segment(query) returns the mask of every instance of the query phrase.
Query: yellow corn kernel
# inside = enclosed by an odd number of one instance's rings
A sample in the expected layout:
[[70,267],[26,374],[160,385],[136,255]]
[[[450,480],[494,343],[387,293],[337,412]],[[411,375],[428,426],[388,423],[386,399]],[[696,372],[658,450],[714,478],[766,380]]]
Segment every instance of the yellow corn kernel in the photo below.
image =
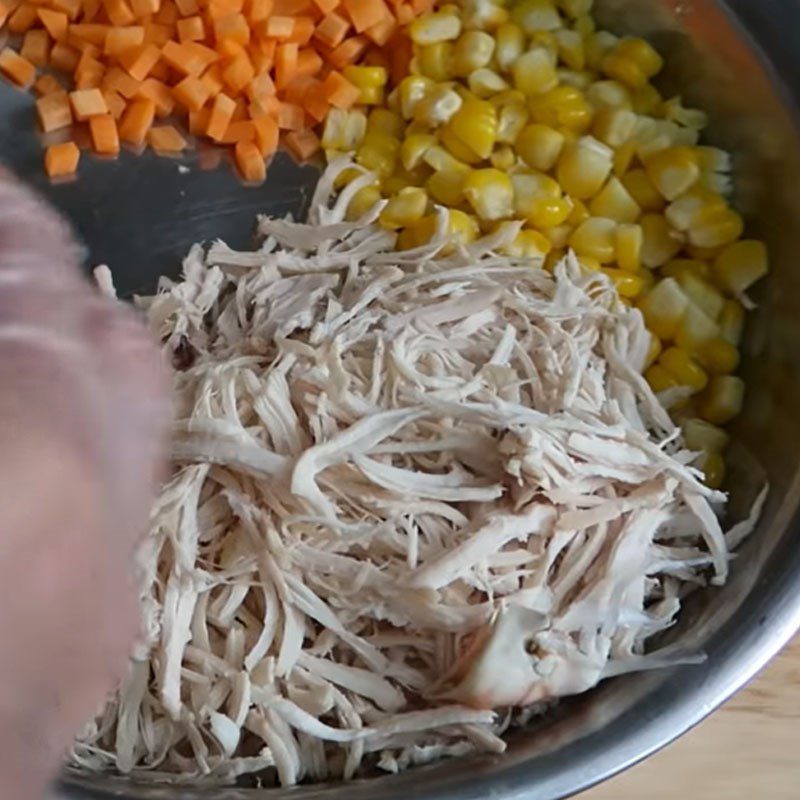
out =
[[740,359],[739,353],[736,347],[721,336],[706,343],[699,348],[696,354],[697,360],[710,372],[714,374],[730,374],[738,368]]
[[494,0],[463,0],[460,4],[463,23],[468,29],[491,30],[496,29],[508,20],[508,12],[502,5]]
[[515,166],[517,157],[514,149],[507,145],[496,148],[491,155],[490,160],[492,166],[503,171],[507,171]]
[[675,331],[674,340],[678,346],[694,354],[698,352],[710,342],[719,337],[719,329],[715,322],[690,301]]
[[557,164],[557,178],[565,193],[577,199],[587,199],[592,197],[600,190],[611,171],[612,165],[613,151],[605,145],[592,137],[586,136],[566,146]]
[[[350,167],[343,170],[337,175],[334,181],[334,188],[338,190],[343,188],[357,178],[361,177],[364,173],[363,171],[354,167]],[[378,180],[376,177],[373,183],[378,184]]]
[[559,250],[563,250],[567,247],[569,239],[573,230],[573,226],[567,224],[563,224],[548,229],[544,232],[552,247]]
[[718,489],[722,487],[724,482],[726,471],[726,465],[723,456],[719,453],[712,452],[705,455],[700,464],[700,469],[704,472],[705,482],[708,487],[712,489]]
[[615,149],[620,147],[631,139],[636,129],[637,117],[635,113],[625,108],[601,108],[595,114],[592,127],[592,134],[602,142]]
[[652,78],[660,72],[664,64],[663,59],[650,43],[641,38],[625,38],[620,41],[615,49],[616,54],[622,57],[633,61],[647,78]]
[[537,228],[550,228],[558,226],[565,222],[572,212],[572,202],[567,198],[563,197],[557,183],[547,176],[540,173],[516,173],[511,176],[515,197],[515,212],[517,216],[525,219]]
[[767,249],[763,242],[755,240],[742,240],[725,248],[714,262],[712,267],[714,279],[722,289],[735,295],[741,294],[768,273],[768,256]]
[[382,180],[380,185],[383,196],[392,196],[397,194],[405,188],[416,185],[410,179],[408,174],[400,173],[396,173]]
[[377,186],[371,185],[359,189],[353,196],[348,205],[346,216],[349,221],[355,221],[361,218],[373,208],[381,199],[381,193]]
[[444,171],[467,172],[469,168],[465,163],[459,160],[452,155],[445,149],[438,145],[435,145],[426,149],[423,156],[424,163],[434,170],[439,171]]
[[572,202],[566,197],[555,198],[549,197],[537,197],[531,203],[526,217],[529,222],[536,227],[545,230],[557,227],[563,224],[569,216],[572,210]]
[[454,75],[454,45],[449,42],[442,42],[417,48],[416,61],[419,72],[424,76],[436,82],[449,81]]
[[410,37],[416,45],[424,46],[457,39],[461,32],[461,20],[457,14],[442,10],[438,12],[427,14],[419,17],[412,22],[407,29]]
[[562,150],[565,139],[563,134],[551,127],[537,123],[524,127],[516,139],[515,146],[517,153],[528,166],[541,171],[547,171],[553,168],[557,162]]
[[589,218],[591,215],[586,204],[579,200],[571,199],[572,205],[572,209],[568,218],[567,219],[567,223],[572,226],[576,227]]
[[586,37],[585,47],[586,51],[586,64],[592,69],[599,69],[605,58],[609,55],[619,42],[619,37],[607,31],[594,31]]
[[514,63],[511,68],[514,84],[518,89],[527,95],[535,95],[550,91],[556,87],[558,82],[555,64],[549,52],[541,47],[537,47],[522,54]]
[[593,110],[581,91],[571,86],[559,86],[529,99],[528,105],[533,120],[557,128],[576,134],[582,133],[590,127],[592,120]]
[[662,215],[654,214],[644,214],[639,221],[643,231],[642,264],[649,269],[659,267],[666,263],[676,255],[682,247],[683,241],[682,234],[673,230]]
[[724,298],[716,288],[694,273],[685,270],[676,277],[684,292],[693,304],[702,310],[706,316],[715,321],[721,312],[724,305]]
[[524,105],[514,102],[501,106],[499,111],[496,136],[499,143],[514,144],[517,138],[527,123],[529,116],[527,109]]
[[438,134],[440,142],[444,145],[448,152],[456,159],[467,164],[476,165],[480,163],[483,159],[478,155],[446,126],[439,128]]
[[717,211],[727,208],[727,204],[724,198],[702,186],[695,186],[669,204],[665,211],[665,215],[670,224],[677,230],[688,231],[692,228],[703,224],[706,219],[713,218]]
[[495,39],[487,33],[477,30],[470,30],[461,34],[453,47],[452,64],[455,76],[468,77],[472,72],[488,66],[492,59],[496,45]]
[[660,393],[679,386],[677,379],[657,363],[647,369],[644,376],[654,393]]
[[480,230],[477,220],[473,217],[458,209],[449,209],[449,222],[448,226],[452,244],[464,246],[476,240],[480,232]]
[[585,95],[588,102],[596,109],[611,108],[632,109],[632,102],[630,92],[625,86],[616,81],[608,80],[593,82],[586,90]]
[[512,8],[512,18],[529,35],[541,31],[549,31],[558,29],[562,26],[562,22],[553,0],[522,0]]
[[726,300],[719,317],[718,322],[721,337],[734,346],[738,346],[741,342],[744,329],[745,317],[744,309],[740,302],[736,300]]
[[437,214],[429,214],[416,221],[412,222],[399,233],[396,242],[397,249],[402,250],[410,249],[422,246],[428,243],[437,229],[438,219]]
[[698,260],[685,258],[679,258],[671,260],[661,268],[661,274],[667,277],[672,277],[679,281],[686,275],[690,275],[705,281],[709,279],[710,275],[710,269],[706,263]]
[[710,453],[721,453],[727,446],[730,438],[724,430],[699,418],[692,418],[685,421],[682,425],[683,438],[686,447],[690,450],[698,452],[703,451]]
[[560,84],[574,88],[583,92],[591,85],[592,79],[592,74],[587,71],[579,71],[567,69],[562,67],[558,67],[557,73]]
[[497,137],[497,112],[492,104],[482,100],[466,101],[453,116],[443,130],[450,134],[480,159],[489,158],[494,147]]
[[410,171],[416,168],[423,162],[426,151],[437,144],[435,136],[428,134],[412,134],[404,139],[400,149],[400,160],[405,170]]
[[486,68],[482,68],[471,73],[468,78],[468,85],[471,92],[478,98],[487,98],[508,89],[508,84],[502,76],[490,69]]
[[662,345],[660,339],[650,332],[650,341],[647,353],[645,359],[644,369],[646,369],[653,365],[660,355],[662,351]]
[[686,248],[686,253],[689,258],[700,261],[709,262],[709,264],[718,258],[725,247],[706,248],[693,245],[691,243],[687,243]]
[[416,187],[408,187],[402,189],[393,197],[388,200],[379,217],[379,221],[382,226],[389,229],[401,228],[419,220],[425,215],[428,201],[428,196],[422,188]]
[[[630,170],[637,155],[637,145],[636,141],[632,139],[615,149],[613,160],[613,171],[614,175],[621,179]],[[660,196],[654,188],[654,190],[660,201]]]
[[388,78],[387,70],[383,67],[377,66],[346,66],[343,70],[344,77],[351,83],[361,90],[372,88],[382,88],[386,85]]
[[610,278],[616,289],[620,297],[631,299],[638,297],[645,288],[645,283],[641,276],[625,270],[613,268],[603,268],[602,271]]
[[443,170],[436,172],[428,178],[426,185],[428,192],[436,202],[449,207],[459,205],[464,199],[463,187],[467,171]]
[[641,210],[622,183],[616,177],[612,176],[601,190],[589,203],[589,209],[592,216],[609,218],[621,223],[634,223],[641,214]]
[[599,217],[590,217],[576,228],[569,240],[569,245],[579,257],[595,259],[602,264],[610,263],[614,260],[615,252],[615,237],[616,223],[612,220]]
[[692,149],[688,147],[670,147],[652,155],[645,161],[645,170],[650,180],[666,200],[673,201],[693,187],[700,177],[700,169]]
[[415,105],[413,114],[414,120],[429,127],[434,128],[447,123],[459,109],[464,104],[459,94],[445,84],[431,90]]
[[517,59],[521,56],[525,48],[525,35],[521,28],[514,23],[506,23],[499,26],[495,34],[496,40],[495,57],[500,68],[505,71],[509,70]]
[[397,89],[400,108],[401,113],[404,119],[408,120],[412,118],[415,107],[435,85],[429,78],[419,75],[411,75],[402,79]]
[[736,241],[742,234],[744,227],[743,219],[738,213],[729,208],[722,208],[715,211],[704,214],[701,221],[691,227],[688,233],[689,242],[696,247],[707,248],[723,247]]
[[388,178],[394,172],[400,145],[399,140],[387,134],[376,131],[368,131],[364,137],[361,144],[356,152],[356,162],[367,169],[375,173],[382,178]]
[[662,97],[656,88],[651,83],[647,83],[632,93],[631,98],[632,108],[637,114],[644,115],[652,115],[657,112],[662,103]]
[[387,134],[398,139],[403,135],[405,127],[403,119],[395,112],[385,108],[377,108],[370,111],[367,124],[367,131],[374,131]]
[[663,352],[659,360],[659,364],[676,379],[679,385],[689,387],[694,394],[700,392],[707,387],[709,379],[707,374],[688,352],[678,347],[671,347]]
[[537,231],[526,229],[519,232],[512,242],[500,249],[502,252],[510,257],[527,259],[532,258],[543,258],[551,251],[551,243],[547,238]]
[[514,188],[510,177],[502,171],[492,168],[474,170],[467,174],[464,183],[464,195],[471,206],[480,219],[490,221],[500,220],[512,216],[514,211]]
[[640,301],[639,306],[649,330],[664,341],[672,339],[689,304],[688,299],[675,279],[667,278],[658,282]]
[[578,71],[583,70],[585,66],[585,54],[583,38],[581,34],[576,31],[564,28],[554,32],[557,45],[559,59],[563,63],[570,69]]
[[719,425],[726,424],[736,417],[742,410],[745,390],[744,383],[739,377],[728,375],[719,375],[712,378],[700,401],[699,409],[701,417],[712,424]]
[[634,224],[619,224],[616,230],[615,239],[615,259],[620,269],[630,272],[638,272],[641,267],[641,251],[643,243],[643,235],[641,226]]

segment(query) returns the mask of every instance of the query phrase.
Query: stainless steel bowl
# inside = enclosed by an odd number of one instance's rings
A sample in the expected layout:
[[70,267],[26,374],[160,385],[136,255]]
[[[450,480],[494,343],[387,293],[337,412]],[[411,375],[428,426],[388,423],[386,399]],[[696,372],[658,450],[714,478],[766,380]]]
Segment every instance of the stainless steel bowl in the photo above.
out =
[[[744,368],[749,392],[746,412],[737,427],[730,484],[733,514],[747,506],[766,473],[773,489],[759,530],[738,554],[728,586],[694,595],[671,636],[700,642],[709,656],[704,664],[611,680],[587,695],[566,701],[536,726],[513,735],[508,753],[500,757],[475,757],[343,785],[299,787],[291,790],[192,790],[139,786],[124,778],[66,774],[53,795],[61,800],[141,799],[294,800],[404,800],[410,795],[429,800],[535,797],[543,800],[571,795],[637,762],[692,727],[746,683],[800,626],[800,526],[797,519],[800,478],[800,271],[794,262],[800,250],[800,146],[793,105],[800,100],[800,59],[794,45],[800,38],[800,7],[792,0],[596,0],[601,21],[615,31],[644,34],[669,56],[664,84],[712,114],[711,140],[737,154],[737,202],[748,218],[751,232],[769,242],[774,271],[757,297],[762,306],[748,326]],[[0,157],[32,181],[73,218],[95,261],[109,261],[126,291],[152,289],[158,273],[173,271],[188,244],[211,235],[246,241],[254,211],[298,210],[315,174],[284,161],[271,171],[265,191],[244,190],[226,170],[181,172],[170,160],[124,156],[114,164],[88,164],[79,182],[50,188],[40,174],[40,148],[34,138],[18,135],[32,126],[30,102],[20,94],[0,93]],[[192,155],[197,167],[208,154]]]

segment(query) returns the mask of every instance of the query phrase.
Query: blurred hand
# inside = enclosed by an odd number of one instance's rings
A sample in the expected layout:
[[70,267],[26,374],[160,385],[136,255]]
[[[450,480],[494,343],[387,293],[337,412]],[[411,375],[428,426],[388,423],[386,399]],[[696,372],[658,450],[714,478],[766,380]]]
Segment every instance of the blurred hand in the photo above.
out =
[[159,467],[162,424],[166,414],[165,383],[158,351],[132,310],[101,296],[79,272],[75,245],[65,224],[37,198],[7,174],[0,174],[0,573],[0,797],[39,797],[77,729],[93,715],[124,670],[126,656],[137,630],[136,600],[128,574],[129,555],[137,537],[144,531]]

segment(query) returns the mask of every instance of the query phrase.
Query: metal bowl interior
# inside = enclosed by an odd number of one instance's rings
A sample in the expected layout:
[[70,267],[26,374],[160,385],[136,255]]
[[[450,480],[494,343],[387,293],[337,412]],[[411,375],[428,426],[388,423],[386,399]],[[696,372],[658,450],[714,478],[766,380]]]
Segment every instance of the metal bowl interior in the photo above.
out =
[[[800,374],[796,355],[800,347],[800,276],[793,261],[800,248],[800,147],[792,107],[800,97],[800,60],[791,45],[800,33],[800,15],[795,4],[774,0],[729,0],[597,0],[599,18],[614,31],[644,34],[667,55],[666,85],[711,114],[710,140],[736,153],[737,203],[747,217],[751,232],[769,242],[773,272],[757,296],[761,308],[752,316],[746,340],[744,369],[749,392],[746,411],[736,428],[730,484],[733,516],[746,507],[766,477],[773,488],[760,527],[735,560],[729,585],[695,594],[669,638],[702,646],[709,656],[704,663],[612,680],[584,696],[565,701],[537,724],[512,736],[509,751],[501,757],[475,757],[416,769],[405,774],[356,781],[346,785],[317,785],[286,790],[192,789],[138,785],[125,777],[65,774],[53,794],[62,800],[217,798],[221,800],[332,800],[405,799],[410,793],[431,800],[531,797],[546,799],[565,797],[606,778],[651,753],[693,726],[751,678],[800,626],[800,527],[797,523],[800,473]],[[281,157],[263,189],[244,189],[227,169],[212,169],[214,153],[194,153],[183,162],[126,154],[111,164],[88,159],[79,181],[51,186],[41,174],[41,149],[33,131],[33,111],[29,97],[0,88],[0,158],[33,183],[72,219],[88,247],[87,263],[109,262],[123,294],[153,290],[159,274],[176,274],[182,254],[195,241],[218,236],[235,245],[246,245],[254,213],[300,212],[316,175],[314,168],[300,168]]]

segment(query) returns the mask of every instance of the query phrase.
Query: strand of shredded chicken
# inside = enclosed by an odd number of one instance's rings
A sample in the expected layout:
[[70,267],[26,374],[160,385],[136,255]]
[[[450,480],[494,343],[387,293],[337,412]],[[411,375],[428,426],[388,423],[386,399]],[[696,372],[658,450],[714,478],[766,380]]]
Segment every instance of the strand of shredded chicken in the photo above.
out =
[[246,774],[282,784],[351,776],[370,766],[388,770],[475,751],[502,751],[506,712],[590,689],[605,677],[675,662],[680,651],[646,652],[647,639],[674,624],[686,586],[726,581],[730,546],[752,529],[756,514],[725,535],[717,519],[726,497],[704,484],[667,413],[641,376],[649,339],[639,312],[622,304],[603,274],[584,274],[570,257],[552,273],[495,254],[513,227],[443,257],[444,221],[429,247],[395,253],[393,235],[373,224],[381,204],[356,224],[342,221],[350,198],[369,175],[336,194],[331,187],[346,161],[329,166],[318,187],[307,224],[261,218],[262,248],[238,253],[219,243],[189,252],[182,282],[163,280],[157,295],[140,302],[174,362],[174,476],[161,492],[137,561],[144,629],[123,687],[75,746],[74,762],[92,769],[115,769],[144,778],[231,781]]

